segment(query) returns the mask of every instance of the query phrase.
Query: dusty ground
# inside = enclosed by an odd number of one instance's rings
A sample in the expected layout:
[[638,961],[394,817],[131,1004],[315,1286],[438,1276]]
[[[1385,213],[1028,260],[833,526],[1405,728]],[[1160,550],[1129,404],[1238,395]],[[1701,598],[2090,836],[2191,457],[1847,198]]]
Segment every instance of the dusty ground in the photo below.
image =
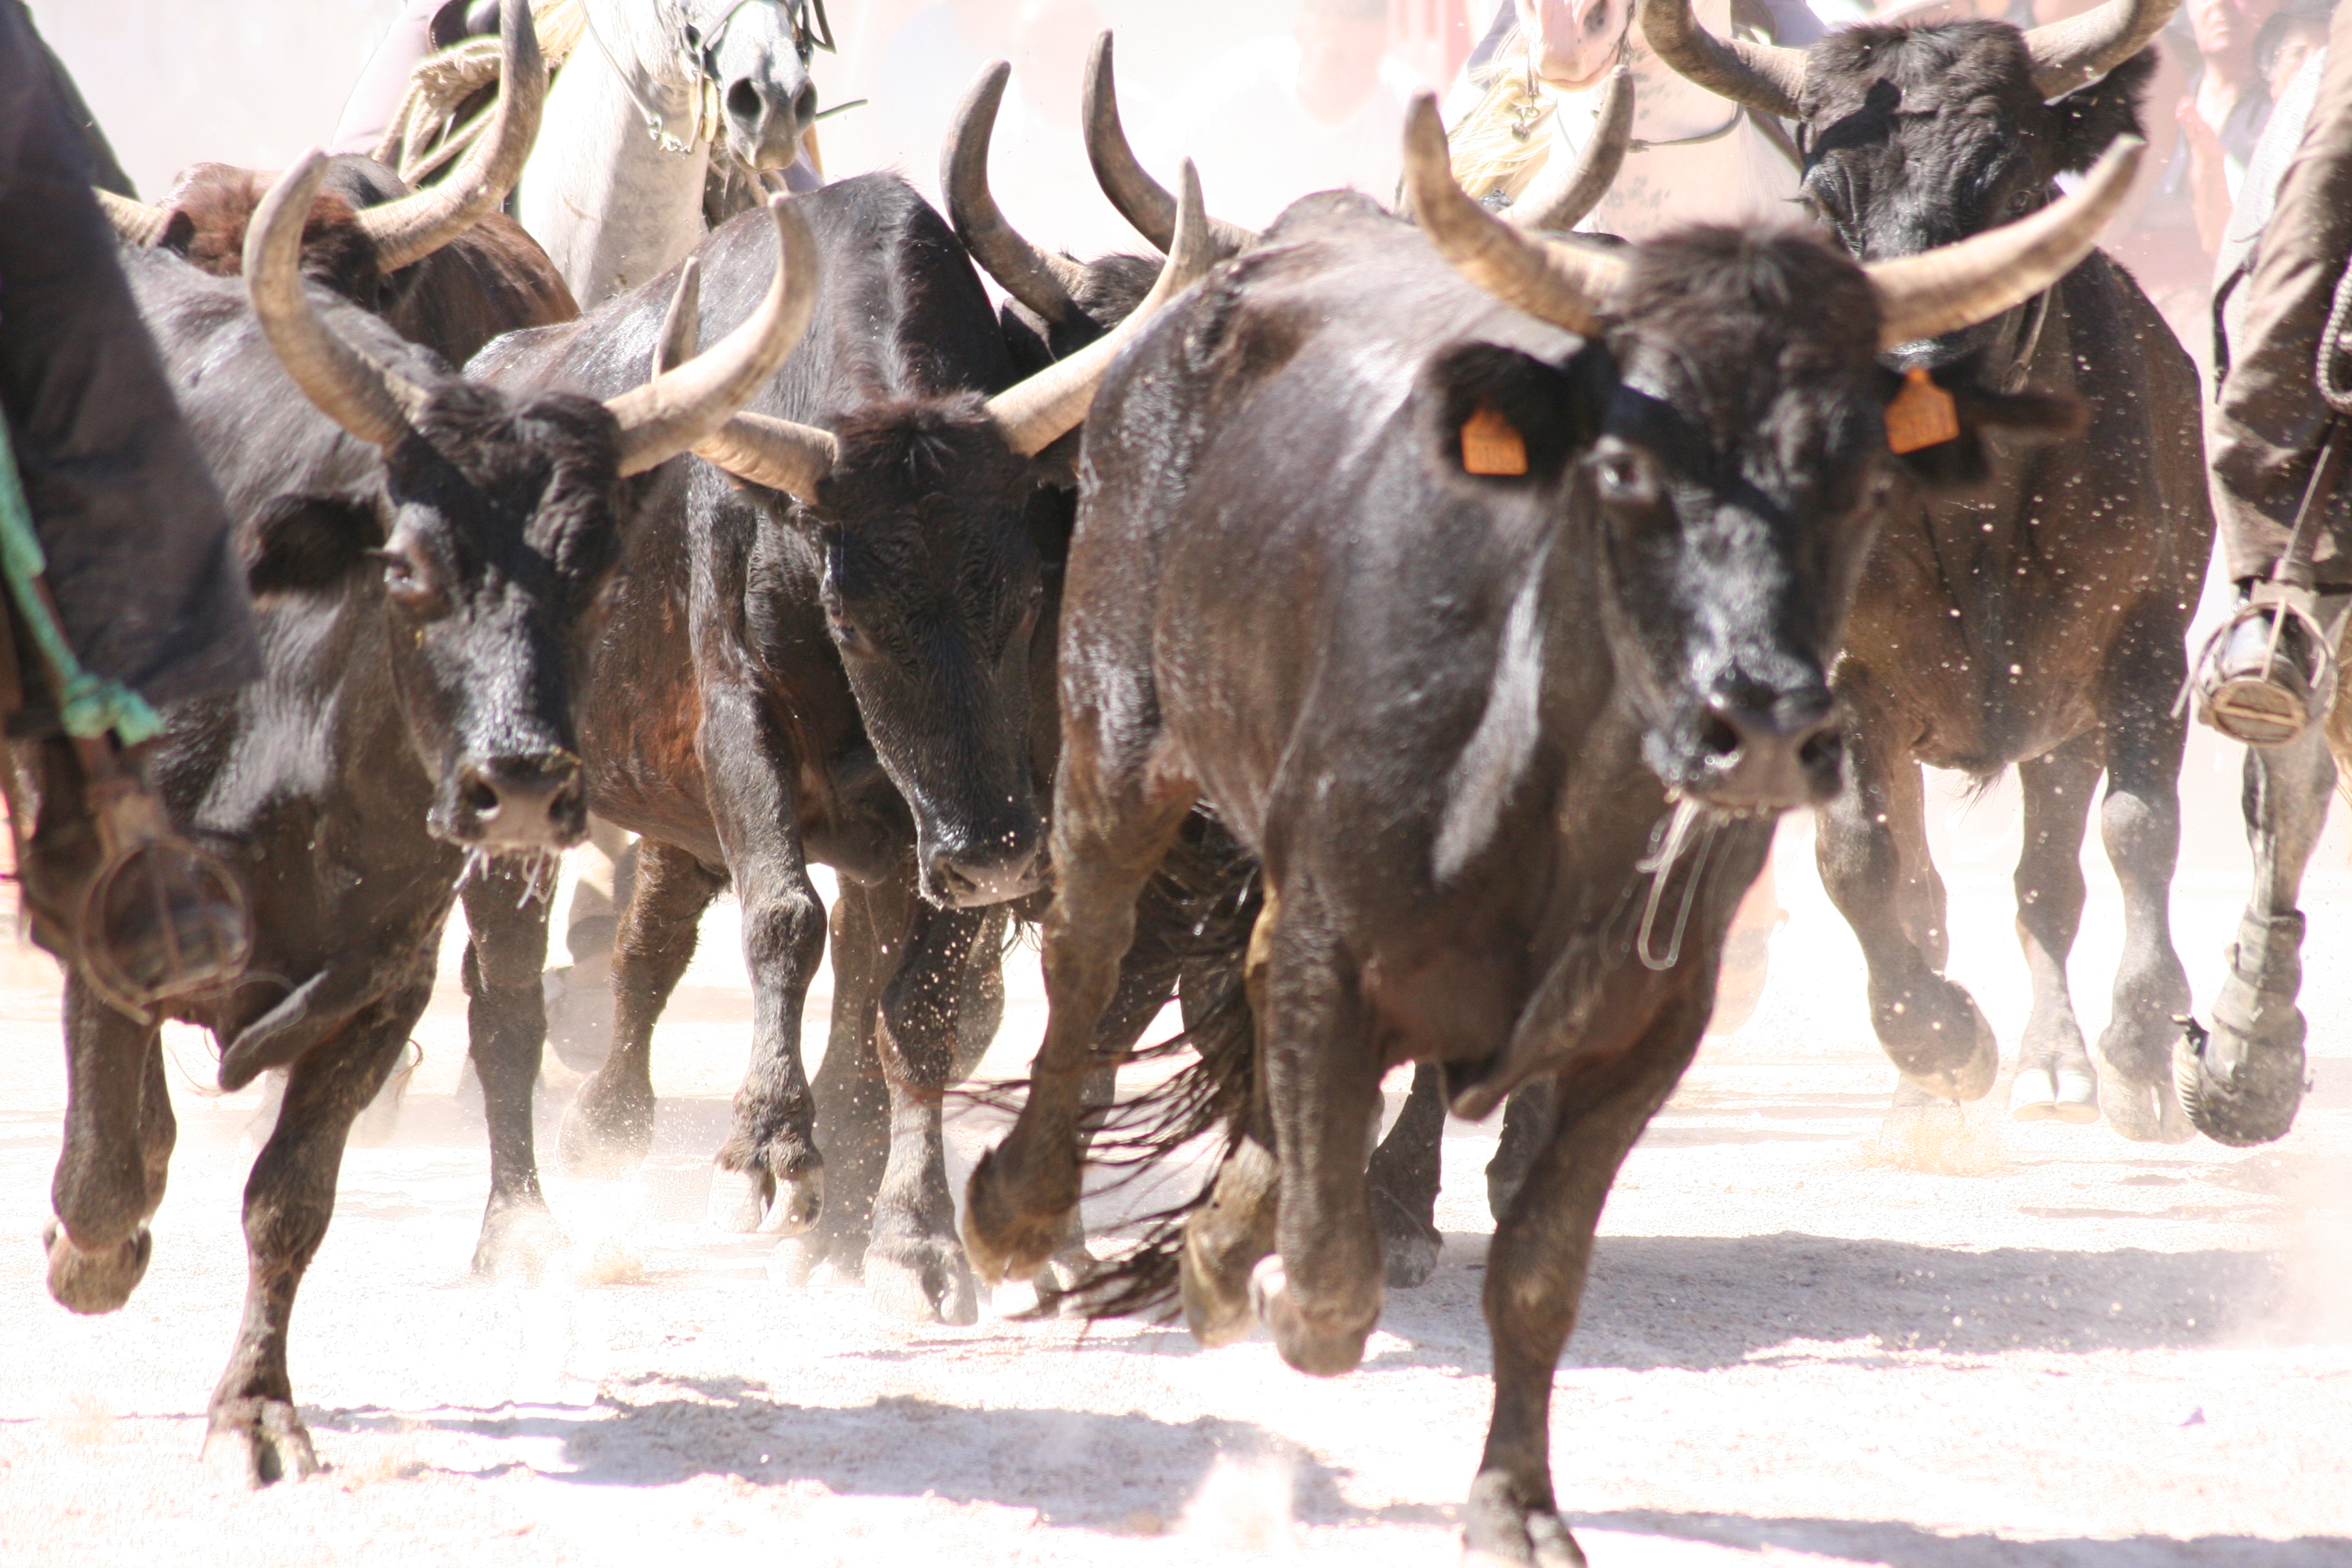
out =
[[[725,907],[657,1047],[658,1153],[640,1182],[551,1186],[576,1249],[565,1280],[530,1290],[477,1285],[466,1273],[488,1169],[475,1104],[457,1094],[462,1025],[452,982],[420,1031],[425,1059],[395,1143],[349,1154],[337,1219],[299,1304],[293,1370],[328,1475],[251,1497],[212,1490],[197,1463],[204,1402],[230,1343],[245,1268],[235,1223],[257,1096],[203,1099],[206,1043],[175,1033],[183,1135],[148,1279],[124,1312],[77,1320],[47,1300],[37,1246],[64,1094],[50,979],[34,957],[6,970],[0,1032],[0,1562],[13,1563],[1184,1563],[1287,1557],[1368,1563],[1445,1563],[1487,1410],[1486,1342],[1477,1311],[1491,1130],[1456,1125],[1447,1142],[1446,1259],[1425,1289],[1395,1294],[1361,1371],[1327,1383],[1289,1373],[1264,1341],[1204,1353],[1178,1331],[1006,1321],[1028,1293],[1006,1290],[972,1329],[913,1329],[876,1317],[855,1289],[772,1284],[764,1242],[718,1236],[700,1222],[705,1175],[743,1048],[744,994]],[[1559,1372],[1553,1437],[1562,1494],[1596,1567],[1809,1562],[2034,1568],[2302,1568],[2352,1561],[2352,882],[2340,828],[2322,852],[2310,910],[2315,1093],[2291,1139],[2265,1152],[2127,1144],[2107,1130],[2007,1124],[1987,1100],[1937,1136],[1890,1148],[1874,1136],[1891,1079],[1865,1030],[1858,952],[1811,876],[1809,827],[1791,822],[1780,844],[1782,931],[1765,1002],[1745,1031],[1715,1042],[1629,1164],[1609,1209],[1583,1326]],[[2000,799],[1938,808],[1957,934],[1955,963],[2011,1045],[2025,1005],[2006,898],[2015,816]],[[2181,947],[2206,1002],[2243,884],[2227,829],[2228,782],[2200,760],[2193,801],[2222,847],[2191,859],[2175,902]],[[2115,946],[2113,884],[2092,849],[2093,916],[2074,965],[2086,1027],[2101,1022]],[[989,1070],[1016,1071],[1042,1023],[1032,954],[1012,961],[1016,1000]],[[971,1119],[955,1130],[959,1172],[987,1131]],[[543,1148],[566,1089],[542,1102]]]

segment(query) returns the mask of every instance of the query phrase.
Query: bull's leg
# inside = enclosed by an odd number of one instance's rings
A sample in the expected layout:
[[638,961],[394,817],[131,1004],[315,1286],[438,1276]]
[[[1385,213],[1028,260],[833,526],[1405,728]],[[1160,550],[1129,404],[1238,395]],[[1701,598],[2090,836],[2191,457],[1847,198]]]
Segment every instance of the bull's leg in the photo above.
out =
[[984,1280],[1032,1277],[1070,1236],[1080,1196],[1085,1080],[1098,1067],[1094,1047],[1098,1024],[1118,989],[1123,960],[1134,939],[1139,893],[1180,832],[1196,795],[1190,784],[1164,777],[1148,781],[1142,764],[1110,780],[1100,773],[1102,759],[1067,747],[1052,825],[1053,862],[1059,880],[1044,924],[1044,969],[1050,1005],[1045,1037],[1032,1065],[1030,1090],[1011,1134],[984,1154],[971,1176],[963,1226],[968,1257]]
[[1434,1204],[1441,1188],[1444,1108],[1441,1069],[1433,1063],[1417,1065],[1398,1118],[1373,1152],[1367,1173],[1370,1202],[1381,1237],[1386,1284],[1406,1289],[1424,1283],[1435,1268],[1444,1243],[1434,1220]]
[[805,1284],[823,1268],[854,1279],[861,1274],[872,1227],[874,1201],[890,1148],[890,1103],[875,1042],[883,957],[876,920],[874,889],[844,878],[831,914],[829,944],[834,986],[826,1049],[813,1080],[816,1142],[826,1170],[825,1199],[814,1229],[781,1243],[771,1272],[795,1285]]
[[248,1248],[248,1286],[236,1345],[212,1398],[204,1462],[223,1480],[251,1487],[316,1473],[318,1462],[295,1405],[286,1358],[290,1314],[300,1279],[325,1235],[334,1204],[340,1164],[351,1124],[389,1077],[431,992],[433,948],[427,945],[409,976],[313,1049],[290,1069],[279,1117],[248,1178],[243,1218]]
[[1548,1080],[1536,1079],[1513,1091],[1506,1102],[1504,1121],[1496,1152],[1486,1169],[1490,1214],[1499,1225],[1549,1136],[1554,1111],[1553,1093]]
[[142,1278],[153,1245],[147,1223],[161,1203],[176,1132],[157,1028],[139,1024],[101,1002],[80,979],[68,977],[63,1013],[68,1063],[68,1097],[62,1147],[53,1180],[52,1200],[56,1219],[45,1228],[48,1291],[60,1304],[80,1314],[106,1313],[121,1307]]
[[1848,776],[1844,788],[1821,814],[1816,856],[1825,888],[1852,927],[1866,957],[1873,1024],[1881,1044],[1913,1089],[1957,1101],[1979,1099],[1990,1089],[1999,1058],[1992,1031],[1968,992],[1939,973],[1947,953],[1942,889],[1927,853],[1919,766],[1896,748],[1894,719],[1866,674],[1852,676],[1842,667],[1839,688],[1853,717],[1847,745]]
[[548,1026],[541,976],[548,944],[549,904],[554,876],[551,866],[494,861],[467,879],[461,893],[469,932],[461,976],[467,994],[471,1058],[482,1085],[491,1160],[490,1189],[473,1264],[474,1273],[487,1277],[508,1273],[534,1283],[566,1242],[547,1206],[536,1162],[533,1100]]
[[1365,1176],[1377,1116],[1381,1064],[1364,1022],[1355,974],[1328,913],[1308,889],[1270,888],[1253,948],[1264,942],[1263,1005],[1257,1008],[1261,1063],[1281,1183],[1274,1256],[1260,1261],[1252,1276],[1252,1300],[1286,1361],[1298,1370],[1326,1376],[1353,1369],[1380,1312],[1384,1270]]
[[910,882],[898,889],[898,963],[882,990],[876,1039],[889,1097],[889,1152],[875,1202],[864,1272],[869,1300],[883,1312],[909,1321],[967,1323],[978,1321],[977,1289],[956,1232],[954,1201],[946,1175],[941,1100],[946,1089],[971,1070],[1003,1016],[1001,973],[992,990],[974,968],[992,971],[1000,961],[1004,916],[1000,910],[937,910],[920,902]]
[[641,843],[638,873],[616,937],[614,968],[614,1020],[613,1050],[583,1084],[563,1118],[559,1137],[559,1158],[567,1174],[610,1177],[628,1173],[642,1163],[650,1147],[656,1105],[649,1068],[653,1026],[695,952],[700,915],[725,883],[684,849],[648,839]]
[[1549,1461],[1549,1405],[1555,1368],[1576,1321],[1600,1212],[1622,1161],[1695,1055],[1706,1016],[1706,998],[1694,994],[1662,1013],[1634,1047],[1623,1056],[1571,1068],[1556,1081],[1558,1116],[1493,1239],[1483,1298],[1494,1349],[1494,1415],[1464,1517],[1466,1562],[1580,1568],[1585,1560],[1558,1511]]
[[2127,1138],[2182,1142],[2194,1133],[2173,1088],[2170,1055],[2179,1027],[2172,1021],[2192,1006],[2187,974],[2171,939],[2168,903],[2181,832],[2178,789],[2187,720],[2169,706],[2186,676],[2180,613],[2168,595],[2136,617],[2110,659],[2105,740],[2109,786],[2100,812],[2105,847],[2120,885],[2125,914],[2124,949],[2114,985],[2111,1017],[2097,1044],[2108,1073],[2100,1093],[2109,1121]]
[[2032,1005],[2020,1047],[2019,1066],[2011,1094],[2011,1114],[2021,1121],[2054,1117],[2078,1124],[2097,1119],[2097,1084],[2071,997],[2065,966],[2079,929],[2085,891],[2079,861],[2088,803],[2102,767],[2099,735],[2090,731],[2018,766],[2022,802],[2022,846],[2014,875],[2017,930],[2032,984]]
[[2243,810],[2254,861],[2253,887],[2236,936],[2226,955],[2229,972],[2213,1004],[2211,1033],[2201,1039],[2193,1032],[2176,1049],[2177,1090],[2194,1126],[2221,1143],[2242,1148],[2275,1141],[2291,1128],[2304,1090],[2305,1020],[2296,1005],[2305,918],[2298,909],[2301,879],[2323,828],[2337,774],[2320,724],[2284,746],[2249,748],[2244,766]]

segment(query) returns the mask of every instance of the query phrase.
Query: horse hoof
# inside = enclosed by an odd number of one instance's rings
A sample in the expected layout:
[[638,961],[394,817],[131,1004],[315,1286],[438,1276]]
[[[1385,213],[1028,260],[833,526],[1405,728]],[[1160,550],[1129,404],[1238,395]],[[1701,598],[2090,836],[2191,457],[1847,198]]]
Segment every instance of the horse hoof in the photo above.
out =
[[950,1242],[890,1238],[876,1240],[866,1250],[864,1269],[868,1300],[877,1311],[903,1321],[969,1326],[979,1321],[977,1283],[961,1247]]
[[125,1303],[142,1279],[152,1258],[152,1234],[142,1223],[131,1237],[113,1247],[85,1251],[75,1245],[54,1218],[44,1227],[43,1241],[47,1257],[47,1289],[57,1303],[79,1315],[100,1315],[116,1310]]
[[2040,1121],[2056,1113],[2057,1089],[2054,1075],[2046,1068],[2026,1068],[2020,1070],[2013,1080],[2010,1100],[2010,1111],[2013,1120],[2023,1122]]
[[2085,1125],[2097,1121],[2101,1112],[2098,1080],[2095,1075],[2085,1069],[2061,1066],[2055,1076],[2055,1100],[2052,1111],[2057,1121],[2073,1125]]
[[569,1240],[543,1205],[521,1202],[493,1205],[486,1215],[471,1268],[477,1279],[534,1287],[541,1283],[556,1258],[569,1247]]
[[217,1483],[231,1489],[252,1490],[286,1479],[304,1480],[321,1470],[310,1437],[291,1404],[278,1400],[251,1399],[232,1401],[215,1411],[200,1458],[205,1469]]
[[2207,1063],[2208,1040],[2192,1023],[2176,1045],[2174,1064],[2177,1092],[2188,1121],[2215,1142],[2232,1147],[2253,1147],[2277,1141],[2292,1128],[2305,1090],[2305,1055],[2300,1041],[2252,1041],[2235,1071],[2225,1076],[2215,1073]]

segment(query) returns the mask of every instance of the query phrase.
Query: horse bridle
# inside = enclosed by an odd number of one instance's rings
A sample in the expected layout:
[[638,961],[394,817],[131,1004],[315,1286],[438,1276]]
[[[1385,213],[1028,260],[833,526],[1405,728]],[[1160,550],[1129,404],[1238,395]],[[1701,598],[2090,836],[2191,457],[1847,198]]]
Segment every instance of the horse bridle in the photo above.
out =
[[[583,6],[586,35],[602,54],[645,121],[649,136],[665,151],[685,157],[705,142],[715,142],[721,128],[717,90],[719,50],[735,16],[750,5],[774,5],[789,18],[798,58],[805,68],[817,49],[835,53],[837,47],[823,0],[733,0],[707,30],[688,16],[684,5],[671,7],[677,24],[676,56],[686,68],[692,121],[683,140],[669,130],[672,115],[644,99],[631,72],[624,68],[596,28],[593,7]],[[856,106],[843,103],[828,113]]]

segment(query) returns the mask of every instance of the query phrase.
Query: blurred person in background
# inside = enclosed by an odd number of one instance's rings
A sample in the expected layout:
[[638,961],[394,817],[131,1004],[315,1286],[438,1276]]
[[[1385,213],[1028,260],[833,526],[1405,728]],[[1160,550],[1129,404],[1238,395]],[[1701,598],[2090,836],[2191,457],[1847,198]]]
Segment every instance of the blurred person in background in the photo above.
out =
[[2176,158],[2180,184],[2189,195],[2200,240],[2209,258],[2218,250],[2221,226],[2272,107],[2273,98],[2256,59],[2255,40],[2274,6],[2274,0],[2185,0],[2182,10],[2195,49],[2189,90],[2175,110],[2183,136],[2183,153]]
[[1255,39],[1231,51],[1187,81],[1142,138],[1147,161],[1170,169],[1180,156],[1192,156],[1219,216],[1261,229],[1297,197],[1320,190],[1349,186],[1388,202],[1400,176],[1404,105],[1418,84],[1407,69],[1387,57],[1390,0],[1302,0],[1291,34]]
[[[1784,217],[1798,188],[1798,154],[1777,121],[1762,121],[1672,71],[1649,52],[1632,16],[1633,0],[1508,0],[1447,97],[1446,115],[1455,177],[1472,195],[1503,205],[1528,187],[1553,157],[1576,158],[1597,129],[1601,87],[1620,62],[1633,72],[1635,144],[1609,192],[1578,227],[1640,238],[1677,222]],[[1698,21],[1715,33],[1796,44],[1780,34],[1777,16],[1759,0],[1695,0]],[[1805,43],[1822,35],[1821,23],[1797,0],[1790,0]]]

